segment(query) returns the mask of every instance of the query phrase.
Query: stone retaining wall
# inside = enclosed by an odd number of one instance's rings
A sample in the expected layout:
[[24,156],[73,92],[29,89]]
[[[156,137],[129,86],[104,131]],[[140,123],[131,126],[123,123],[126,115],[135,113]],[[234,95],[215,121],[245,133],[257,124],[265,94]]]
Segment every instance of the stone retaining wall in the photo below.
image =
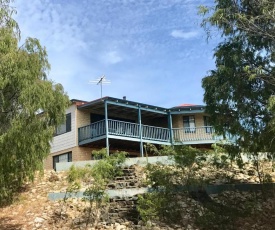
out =
[[[175,163],[167,156],[153,156],[149,157],[143,157],[127,158],[124,164],[126,168],[132,165],[137,165],[144,166],[148,163],[154,164],[155,163],[159,162],[163,164],[169,164],[171,165]],[[56,164],[56,172],[69,170],[69,168],[73,165],[77,167],[84,167],[88,164],[92,166],[97,163],[97,160],[88,160],[90,161],[86,161],[66,162],[61,162]]]
[[115,177],[113,181],[110,182],[107,186],[108,189],[121,189],[138,188],[142,187],[142,175],[135,170],[135,168],[139,166],[137,166],[131,165],[133,166],[126,167],[122,169],[123,173],[123,175]]
[[[134,195],[132,196],[117,196],[110,198],[109,219],[110,223],[124,223],[130,221],[137,224],[139,216],[136,206],[137,206],[138,195]],[[112,189],[120,190],[121,189],[137,189],[142,187],[142,173],[138,170],[139,166],[130,165],[132,166],[126,167],[123,170],[123,175],[116,177],[108,184],[107,188]]]
[[133,196],[131,197],[118,197],[110,198],[109,218],[110,223],[124,223],[128,221],[130,221],[136,224],[138,223],[139,218],[139,214],[137,210],[137,204],[138,196]]

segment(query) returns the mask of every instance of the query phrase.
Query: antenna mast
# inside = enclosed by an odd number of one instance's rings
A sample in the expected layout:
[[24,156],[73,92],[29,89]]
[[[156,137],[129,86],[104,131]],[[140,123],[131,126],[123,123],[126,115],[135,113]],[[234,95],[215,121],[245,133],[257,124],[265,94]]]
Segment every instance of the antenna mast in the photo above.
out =
[[88,82],[91,84],[93,84],[100,85],[101,89],[101,99],[102,97],[102,87],[103,85],[107,85],[111,83],[111,81],[106,79],[105,75],[103,75],[103,76],[97,79],[90,81]]

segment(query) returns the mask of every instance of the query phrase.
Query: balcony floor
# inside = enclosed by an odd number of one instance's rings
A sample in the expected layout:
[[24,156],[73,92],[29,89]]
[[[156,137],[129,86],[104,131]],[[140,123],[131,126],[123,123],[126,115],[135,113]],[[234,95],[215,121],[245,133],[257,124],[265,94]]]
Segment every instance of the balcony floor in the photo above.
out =
[[[140,143],[140,139],[139,138],[123,136],[121,135],[108,135],[108,138],[111,139],[126,141],[128,141]],[[93,138],[86,139],[82,141],[79,142],[79,145],[82,146],[90,143],[97,142],[101,140],[105,140],[106,139],[106,135],[101,135],[101,136]],[[167,141],[150,140],[144,139],[143,138],[143,143],[150,143],[160,145],[171,145],[171,143]]]

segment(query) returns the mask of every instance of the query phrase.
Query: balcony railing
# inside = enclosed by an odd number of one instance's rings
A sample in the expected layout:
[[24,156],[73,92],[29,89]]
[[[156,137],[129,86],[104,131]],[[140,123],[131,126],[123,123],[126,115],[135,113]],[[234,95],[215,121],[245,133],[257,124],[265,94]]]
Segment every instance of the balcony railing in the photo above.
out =
[[[140,125],[135,123],[121,121],[108,119],[108,135],[117,136],[125,137],[130,138],[138,139],[142,138],[144,140],[162,142],[171,142],[171,138],[170,134],[172,133],[173,139],[173,143],[179,143],[199,141],[208,141],[215,140],[213,127],[207,126],[188,128],[173,128],[171,133],[168,128],[144,125]],[[83,141],[90,140],[94,140],[106,135],[105,120],[102,120],[80,128],[79,129],[79,143]]]
[[173,128],[173,136],[174,142],[179,142],[196,141],[211,140],[215,140],[214,136],[213,127],[209,126],[201,126],[203,127],[184,128]]
[[140,134],[139,133],[139,124],[127,122],[115,120],[112,120],[108,119],[108,126],[109,134],[113,135],[124,136],[128,137],[139,138]]
[[79,142],[89,139],[92,139],[97,138],[106,134],[105,124],[105,120],[101,120],[101,121],[96,122],[86,126],[82,127],[78,129],[79,131]]
[[168,128],[156,127],[154,126],[142,125],[142,138],[146,140],[164,141],[165,142],[170,141],[170,133]]

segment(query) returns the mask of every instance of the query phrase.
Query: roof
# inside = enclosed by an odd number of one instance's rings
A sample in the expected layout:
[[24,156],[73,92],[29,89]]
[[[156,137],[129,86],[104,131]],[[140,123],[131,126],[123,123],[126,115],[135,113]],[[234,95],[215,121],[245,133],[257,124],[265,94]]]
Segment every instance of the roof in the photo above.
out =
[[87,103],[89,102],[77,99],[71,99],[70,101],[74,104],[78,105],[76,106],[82,105]]
[[181,104],[177,106],[170,108],[171,112],[183,113],[188,111],[189,113],[192,112],[204,112],[205,108],[205,106],[204,105],[200,105],[190,104],[184,103],[186,104]]
[[74,102],[83,102],[87,103],[87,101],[76,99],[72,99],[69,101]]
[[[124,99],[120,99],[107,96],[102,98],[91,101],[84,104],[78,105],[78,109],[81,110],[88,110],[96,112],[100,112],[98,111],[104,112],[104,102],[107,101],[108,103],[108,111],[109,111],[118,116],[122,114],[122,113],[130,117],[136,114],[135,110],[140,108],[143,112],[143,116],[154,117],[157,113],[159,117],[164,116],[166,116],[168,110],[165,108],[137,102],[131,101]],[[154,113],[155,115],[152,114]]]
[[154,110],[164,111],[164,112],[168,109],[166,108],[160,107],[142,103],[131,101],[124,99],[120,99],[107,96],[105,96],[105,97],[91,101],[80,106],[79,107],[79,108],[83,108],[88,107],[91,105],[101,103],[105,101],[109,101],[117,103],[124,104],[130,106],[132,106],[144,108],[156,109]]
[[191,106],[195,106],[195,104],[181,104],[178,106],[175,107],[180,107]]
[[140,108],[145,111],[158,113],[165,114],[170,111],[172,113],[188,113],[193,112],[195,113],[200,112],[198,113],[204,112],[205,105],[185,104],[181,104],[181,105],[170,108],[166,108],[147,104],[131,101],[124,99],[115,98],[107,96],[88,102],[74,99],[70,100],[76,102],[77,105],[79,110],[86,109],[92,109],[95,111],[99,109],[102,110],[104,107],[104,101],[106,101],[114,106],[123,106],[134,109]]

